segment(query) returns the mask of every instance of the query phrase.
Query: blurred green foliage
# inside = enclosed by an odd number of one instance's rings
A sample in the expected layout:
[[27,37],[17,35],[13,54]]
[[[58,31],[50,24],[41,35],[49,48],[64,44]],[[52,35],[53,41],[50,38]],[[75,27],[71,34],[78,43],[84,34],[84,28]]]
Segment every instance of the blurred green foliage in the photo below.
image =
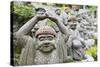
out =
[[16,18],[12,19],[16,22],[16,20],[19,24],[22,23],[23,23],[27,21],[35,15],[35,7],[31,5],[26,5],[22,4],[22,5],[15,4],[11,4],[11,13],[14,15],[12,16]]
[[13,24],[14,28],[13,26],[14,30],[13,28],[14,32],[15,32],[24,24],[30,19],[35,16],[36,12],[35,11],[35,7],[32,5],[27,4],[25,3],[21,4],[13,3],[12,1],[11,6],[11,16]]
[[97,11],[97,7],[95,6],[89,6],[89,9],[91,13],[95,13],[93,12]]
[[13,12],[18,15],[23,17],[24,18],[28,19],[26,18],[31,17],[35,15],[35,10],[34,12],[33,7],[28,6],[24,5],[15,5],[13,6],[14,10]]
[[87,54],[93,57],[96,62],[97,58],[97,47],[95,43],[94,45],[84,52]]

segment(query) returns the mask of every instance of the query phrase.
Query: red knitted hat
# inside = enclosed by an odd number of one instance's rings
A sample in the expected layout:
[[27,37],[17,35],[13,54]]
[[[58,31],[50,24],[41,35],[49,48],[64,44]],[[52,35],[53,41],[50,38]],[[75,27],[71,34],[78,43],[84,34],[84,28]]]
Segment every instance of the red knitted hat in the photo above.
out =
[[56,32],[52,27],[48,26],[44,26],[42,27],[41,27],[36,31],[35,36],[36,37],[40,36],[38,35],[46,34],[50,34],[56,36]]

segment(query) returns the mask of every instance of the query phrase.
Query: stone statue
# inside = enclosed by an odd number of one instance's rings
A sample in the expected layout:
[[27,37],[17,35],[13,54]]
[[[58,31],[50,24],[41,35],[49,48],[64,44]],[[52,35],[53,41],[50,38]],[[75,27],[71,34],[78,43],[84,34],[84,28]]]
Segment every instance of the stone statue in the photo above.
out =
[[67,43],[68,47],[69,51],[68,49],[69,55],[70,55],[74,58],[72,59],[76,61],[81,61],[82,59],[86,59],[85,56],[84,49],[85,45],[84,44],[84,40],[81,36],[77,28],[77,26],[78,22],[76,17],[74,16],[70,16],[72,17],[69,17],[68,21],[69,31],[70,33],[69,38]]
[[[15,41],[13,42],[16,42],[15,46],[17,46],[21,48],[21,53],[20,58],[18,64],[19,65],[24,65],[41,64],[48,64],[59,63],[63,63],[68,62],[73,60],[77,61],[81,61],[83,59],[88,59],[84,52],[84,47],[85,47],[84,43],[84,39],[81,36],[78,29],[77,30],[78,21],[76,17],[74,16],[73,16],[66,18],[68,20],[64,23],[67,23],[67,25],[63,23],[63,19],[60,17],[60,13],[59,9],[54,13],[52,12],[51,14],[50,12],[43,9],[44,8],[40,8],[36,10],[37,12],[36,16],[35,16],[30,20],[27,22],[16,32],[14,34]],[[55,23],[57,27],[58,28],[59,28],[58,32],[53,28],[49,26],[47,26],[46,22],[42,22],[46,19],[49,19]],[[82,17],[86,19],[86,21],[90,22],[92,22],[85,17],[87,16],[84,16]],[[29,35],[29,34],[32,30],[33,32],[32,36]],[[38,27],[37,31],[32,28],[37,28]],[[82,31],[84,31],[83,29]],[[37,27],[36,26],[37,24]]]
[[[86,33],[85,35],[83,38],[80,34],[79,30],[77,29],[78,21],[76,17],[74,16],[70,16],[72,17],[69,17],[68,21],[69,31],[70,33],[68,41],[67,40],[68,50],[69,54],[67,55],[71,55],[73,59],[73,60],[78,61],[93,61],[94,60],[92,56],[88,55],[84,52],[86,50],[84,49],[94,44],[94,42],[92,38],[91,39],[91,35],[87,34],[89,35],[86,36],[87,33],[86,32],[85,29],[83,33]],[[86,40],[86,38],[84,37],[90,37]]]
[[65,39],[69,38],[68,37],[68,33],[66,32],[68,32],[66,28],[63,23],[61,23],[62,20],[56,15],[54,14],[50,15],[46,12],[40,15],[37,15],[30,20],[19,29],[18,31],[14,33],[14,37],[16,40],[16,45],[14,46],[19,46],[21,49],[21,53],[20,58],[18,64],[21,65],[25,65],[40,64],[44,64],[59,63],[67,62],[68,60],[67,55],[67,51],[66,48],[67,50],[66,46],[67,47],[63,42],[63,44],[56,45],[58,44],[58,43],[55,30],[52,27],[48,26],[43,26],[38,29],[35,33],[35,36],[31,37],[28,34],[32,29],[38,22],[47,18],[55,22],[57,25],[59,29],[63,35],[64,37],[64,41],[65,43]]

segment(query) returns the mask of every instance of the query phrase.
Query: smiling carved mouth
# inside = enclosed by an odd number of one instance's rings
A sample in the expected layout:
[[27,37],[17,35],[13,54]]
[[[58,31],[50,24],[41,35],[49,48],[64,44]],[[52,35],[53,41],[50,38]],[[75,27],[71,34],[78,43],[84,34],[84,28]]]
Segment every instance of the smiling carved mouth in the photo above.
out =
[[54,45],[48,44],[50,45],[44,45],[46,44],[39,46],[37,50],[39,50],[44,53],[49,53],[53,51],[55,49],[56,49]]

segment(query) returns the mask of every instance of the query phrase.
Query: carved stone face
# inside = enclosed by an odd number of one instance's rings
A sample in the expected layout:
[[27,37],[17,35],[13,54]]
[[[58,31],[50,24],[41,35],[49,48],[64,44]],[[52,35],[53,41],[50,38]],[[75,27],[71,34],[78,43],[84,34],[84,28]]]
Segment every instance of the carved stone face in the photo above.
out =
[[75,20],[71,21],[73,20],[69,21],[68,24],[72,30],[75,30],[77,26],[77,21],[73,21]]
[[38,44],[37,45],[37,50],[38,50],[44,53],[49,53],[52,52],[55,48],[56,50],[56,44],[55,46],[56,42],[56,38],[52,35],[48,34],[41,34],[43,35],[39,35],[37,39]]

